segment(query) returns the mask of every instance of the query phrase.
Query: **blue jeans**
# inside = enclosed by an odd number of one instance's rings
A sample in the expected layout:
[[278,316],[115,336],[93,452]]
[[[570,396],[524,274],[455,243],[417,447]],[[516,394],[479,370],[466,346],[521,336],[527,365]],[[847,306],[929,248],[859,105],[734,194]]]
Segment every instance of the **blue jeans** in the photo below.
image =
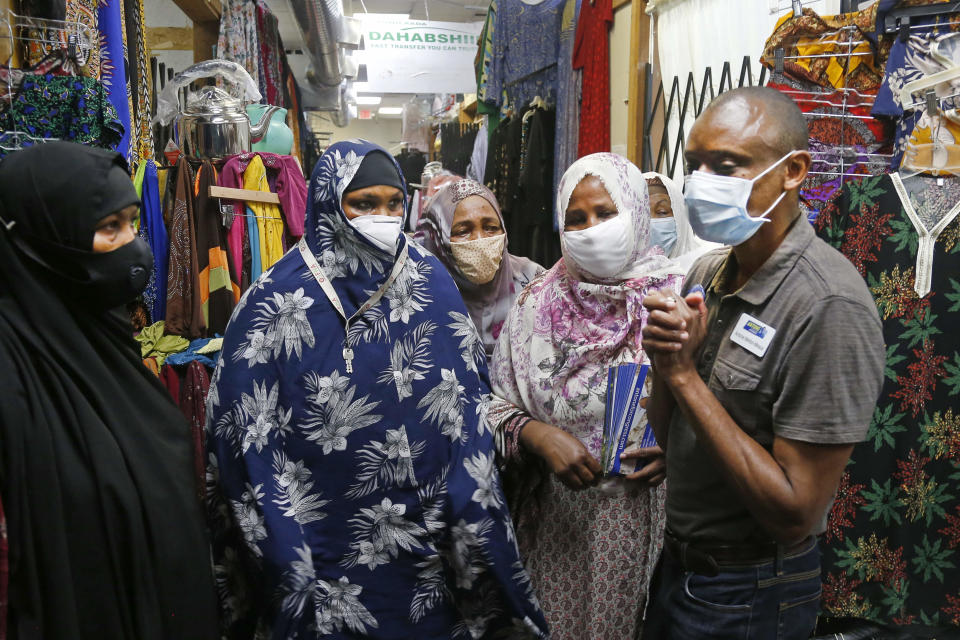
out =
[[737,566],[721,565],[719,575],[710,577],[684,570],[678,561],[665,548],[655,577],[643,633],[644,640],[807,640],[815,628],[821,591],[820,558],[816,540],[812,539],[808,547],[783,557],[779,571],[775,560],[760,564]]

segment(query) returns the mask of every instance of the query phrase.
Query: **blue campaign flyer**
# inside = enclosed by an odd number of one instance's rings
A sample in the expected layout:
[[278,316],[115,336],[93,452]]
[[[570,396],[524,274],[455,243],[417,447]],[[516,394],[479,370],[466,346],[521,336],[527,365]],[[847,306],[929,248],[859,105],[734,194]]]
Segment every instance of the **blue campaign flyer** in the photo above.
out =
[[646,403],[650,390],[649,366],[628,363],[611,367],[608,373],[606,408],[604,420],[604,435],[601,450],[601,463],[605,475],[628,475],[640,469],[646,464],[646,460],[630,460],[621,464],[620,455],[626,450],[638,447],[655,446],[656,442],[651,428],[646,417]]

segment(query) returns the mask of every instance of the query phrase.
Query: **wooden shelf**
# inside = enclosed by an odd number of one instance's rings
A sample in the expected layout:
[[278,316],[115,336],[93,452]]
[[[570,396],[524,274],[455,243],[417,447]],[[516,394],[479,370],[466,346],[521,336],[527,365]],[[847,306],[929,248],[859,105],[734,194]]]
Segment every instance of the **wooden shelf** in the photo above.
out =
[[220,0],[174,0],[174,2],[189,18],[195,22],[219,21],[221,14]]

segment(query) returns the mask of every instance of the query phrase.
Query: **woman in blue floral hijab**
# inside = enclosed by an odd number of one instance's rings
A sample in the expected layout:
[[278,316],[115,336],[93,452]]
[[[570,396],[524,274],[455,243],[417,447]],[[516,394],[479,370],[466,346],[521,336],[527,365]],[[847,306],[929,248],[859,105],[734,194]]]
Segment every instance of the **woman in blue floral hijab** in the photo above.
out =
[[320,158],[311,178],[305,239],[253,285],[239,304],[226,331],[223,358],[215,373],[208,402],[208,489],[218,587],[226,614],[226,637],[315,638],[546,638],[546,624],[518,555],[514,533],[494,465],[493,436],[486,418],[489,389],[484,350],[452,280],[438,260],[398,233],[407,205],[400,167],[379,147],[363,140],[336,143]]

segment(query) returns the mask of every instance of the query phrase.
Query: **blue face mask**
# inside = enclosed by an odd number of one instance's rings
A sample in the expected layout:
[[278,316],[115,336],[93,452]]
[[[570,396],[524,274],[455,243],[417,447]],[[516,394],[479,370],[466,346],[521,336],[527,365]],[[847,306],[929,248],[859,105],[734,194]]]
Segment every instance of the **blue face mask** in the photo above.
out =
[[659,218],[651,219],[651,232],[650,243],[661,248],[668,257],[676,244],[678,237],[676,222],[675,218],[670,217],[668,218]]
[[766,217],[785,196],[785,191],[758,217],[751,217],[746,208],[756,181],[793,155],[791,151],[751,180],[696,171],[687,177],[684,192],[691,224],[696,235],[704,240],[734,246],[741,244],[751,238],[768,219]]

